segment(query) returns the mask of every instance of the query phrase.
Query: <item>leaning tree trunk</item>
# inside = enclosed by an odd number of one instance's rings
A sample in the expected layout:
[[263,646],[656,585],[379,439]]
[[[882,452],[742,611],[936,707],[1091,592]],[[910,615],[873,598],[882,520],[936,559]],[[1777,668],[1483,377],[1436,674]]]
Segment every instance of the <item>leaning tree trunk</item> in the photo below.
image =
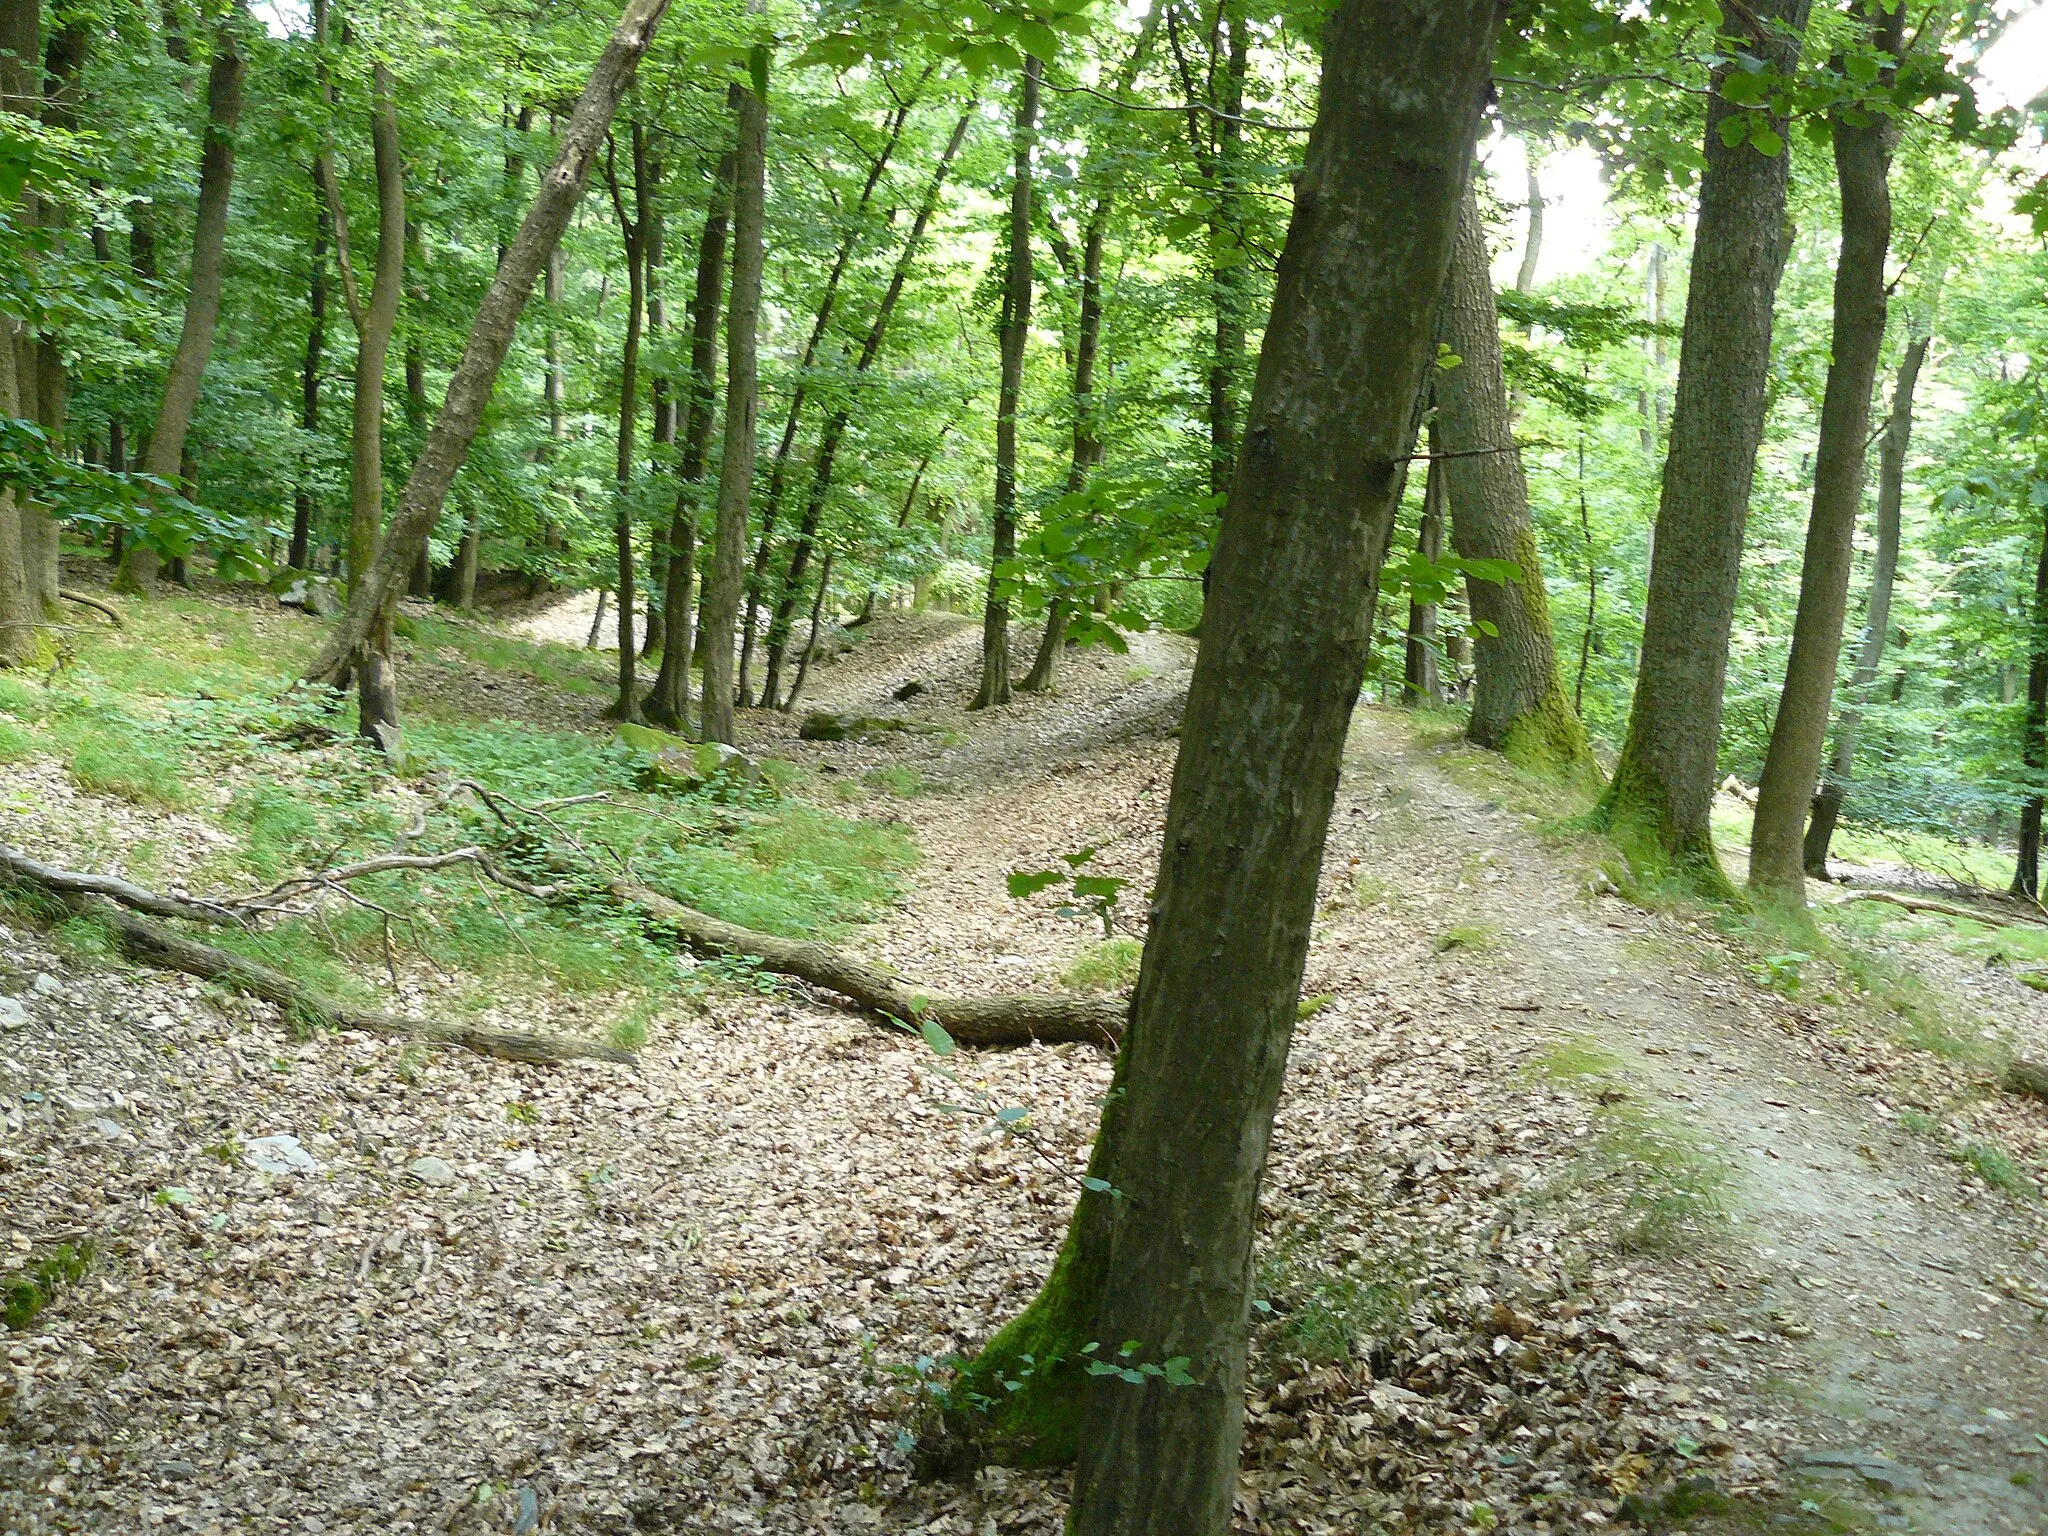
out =
[[[666,230],[658,193],[665,166],[658,156],[647,159],[647,181],[651,192],[641,207],[647,339],[659,362],[650,377],[651,432],[650,437],[650,473],[658,473],[673,461],[679,422],[674,383],[666,362],[667,311],[663,278],[666,255]],[[666,628],[663,616],[670,561],[667,526],[654,524],[649,569],[649,601],[640,655],[650,657],[662,646]]]
[[925,234],[972,118],[972,108],[961,115],[931,178],[856,360],[848,395],[827,420],[821,432],[805,506],[780,595],[770,625],[760,707],[770,710],[779,706],[780,681],[796,606],[834,479],[837,454],[852,419],[853,395],[879,358],[895,309],[906,287]]
[[[1832,126],[1840,193],[1842,238],[1835,276],[1831,358],[1822,410],[1799,600],[1787,670],[1761,779],[1753,824],[1748,884],[1752,895],[1789,908],[1805,908],[1804,826],[1820,770],[1843,639],[1856,521],[1864,486],[1871,400],[1887,321],[1886,262],[1892,223],[1888,176],[1894,134],[1887,117],[1837,111]],[[1903,49],[1904,2],[1885,12],[1872,0],[1862,10],[1877,48],[1894,60]],[[1894,68],[1887,66],[1878,79],[1887,86]]]
[[[1439,704],[1444,700],[1437,651],[1438,606],[1411,599],[1407,629],[1401,702],[1410,707]],[[1429,461],[1416,547],[1423,558],[1433,563],[1441,561],[1448,500],[1448,479],[1445,463],[1439,458],[1440,448],[1438,433],[1433,423],[1429,434]]]
[[[1227,515],[1171,793],[1158,886],[1130,1025],[1069,1239],[1040,1297],[968,1367],[953,1402],[993,1401],[987,1416],[961,1409],[952,1424],[985,1450],[1040,1464],[1080,1456],[1069,1529],[1081,1536],[1218,1536],[1228,1529],[1241,1431],[1253,1226],[1314,911],[1318,874],[1347,731],[1367,660],[1377,561],[1387,547],[1417,393],[1433,346],[1435,311],[1486,94],[1497,8],[1486,0],[1347,2],[1332,15],[1324,36],[1323,101],[1299,183]],[[1082,1350],[1091,1341],[1133,1341],[1124,1363],[1167,1375],[1088,1375]]]
[[1219,9],[1219,21],[1228,27],[1229,43],[1224,62],[1221,110],[1215,121],[1214,204],[1209,231],[1213,314],[1213,348],[1207,384],[1213,495],[1226,495],[1230,488],[1238,447],[1238,391],[1244,362],[1250,266],[1242,237],[1244,226],[1242,187],[1242,117],[1244,88],[1248,70],[1250,27],[1245,15]]
[[676,497],[668,534],[669,560],[663,606],[664,638],[660,671],[642,707],[648,719],[677,731],[688,730],[689,677],[694,636],[691,596],[697,541],[697,510],[707,463],[710,435],[715,416],[717,343],[735,158],[729,151],[719,162],[700,242],[691,314],[692,339],[686,415]]
[[[741,645],[736,700],[744,708],[752,703],[750,680],[760,608],[764,598],[790,461],[810,391],[812,370],[834,314],[841,283],[864,232],[864,218],[901,137],[915,99],[900,99],[881,149],[870,163],[861,191],[850,212],[848,225],[828,269],[808,337],[798,360],[782,433],[770,461],[758,541],[746,585],[746,610],[741,627]],[[763,700],[763,707],[772,707],[773,700]]]
[[1011,697],[1009,638],[1010,605],[1001,568],[1015,557],[1017,421],[1033,291],[1031,241],[1032,155],[1039,104],[1041,64],[1034,55],[1025,60],[1014,125],[1014,160],[1009,217],[1007,266],[1000,339],[1000,376],[993,497],[991,562],[985,610],[980,682],[969,708],[1009,704]]
[[1676,395],[1670,426],[1637,682],[1625,741],[1599,817],[1630,857],[1665,866],[1707,891],[1726,895],[1729,886],[1715,856],[1710,828],[1728,650],[1750,492],[1764,420],[1775,293],[1790,243],[1785,218],[1789,159],[1782,143],[1788,124],[1776,114],[1755,119],[1781,141],[1778,153],[1766,155],[1745,138],[1732,146],[1723,138],[1722,125],[1743,112],[1721,93],[1729,72],[1751,63],[1789,75],[1797,65],[1810,0],[1767,0],[1742,8],[1731,2],[1722,8],[1724,43],[1737,56],[1717,69],[1707,115],[1702,179]]
[[[226,227],[235,161],[235,137],[241,106],[244,64],[235,33],[244,15],[239,4],[229,10],[216,30],[214,53],[208,76],[207,111],[186,306],[180,338],[172,358],[143,464],[143,472],[169,483],[178,483],[184,460],[186,440],[213,345],[223,294]],[[139,538],[130,545],[121,575],[121,585],[143,592],[153,588],[160,566],[158,551]]]
[[1449,496],[1451,539],[1460,558],[1511,562],[1519,573],[1508,581],[1468,580],[1469,599],[1480,634],[1476,642],[1476,683],[1467,733],[1471,740],[1539,773],[1594,788],[1600,779],[1582,725],[1560,680],[1547,598],[1505,381],[1491,269],[1475,188],[1466,189],[1444,304],[1441,339],[1462,362],[1437,376],[1435,390]]
[[417,549],[431,534],[452,483],[478,431],[525,302],[581,198],[588,174],[620,100],[670,0],[628,0],[622,19],[599,58],[573,112],[559,152],[479,308],[439,412],[416,461],[383,544],[364,581],[352,590],[347,610],[307,669],[308,681],[332,683],[345,673],[403,592]]
[[1851,777],[1863,710],[1884,658],[1901,541],[1904,469],[1911,438],[1916,381],[1931,339],[1927,334],[1912,335],[1900,363],[1888,423],[1881,443],[1876,545],[1862,639],[1847,699],[1837,719],[1833,751],[1811,809],[1803,850],[1806,873],[1813,878],[1826,879],[1829,847]]
[[2036,572],[2032,605],[2028,613],[2030,659],[2023,733],[2022,758],[2026,791],[2019,822],[2016,862],[2010,893],[2032,900],[2038,897],[2044,801],[2048,801],[2048,784],[2044,784],[2044,774],[2048,774],[2048,509],[2044,509],[2044,524]]
[[701,640],[704,650],[700,712],[702,739],[734,743],[734,627],[738,618],[757,441],[757,348],[764,261],[763,241],[767,115],[765,103],[750,90],[734,87],[738,124],[734,182],[733,266],[727,328],[727,391],[720,481],[711,560],[708,567]]

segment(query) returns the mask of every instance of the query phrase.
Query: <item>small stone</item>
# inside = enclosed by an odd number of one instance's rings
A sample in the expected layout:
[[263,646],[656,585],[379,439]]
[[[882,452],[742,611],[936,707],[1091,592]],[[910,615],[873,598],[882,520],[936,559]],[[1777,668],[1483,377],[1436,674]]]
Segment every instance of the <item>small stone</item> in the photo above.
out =
[[319,1164],[303,1147],[295,1135],[279,1134],[252,1139],[245,1147],[253,1166],[260,1172],[275,1175],[311,1174],[319,1171]]
[[64,989],[62,983],[47,973],[40,972],[35,975],[32,984],[32,990],[39,995],[50,996],[61,994]]
[[1689,1055],[1700,1058],[1710,1057],[1712,1053],[1710,1047],[1700,1043],[1694,1042],[1687,1045],[1686,1050]]
[[1925,1483],[1918,1473],[1884,1456],[1851,1449],[1818,1449],[1792,1452],[1786,1460],[1792,1468],[1821,1476],[1856,1477],[1877,1488],[1893,1494],[1925,1492]]
[[427,1155],[415,1159],[407,1165],[407,1173],[416,1180],[431,1187],[447,1187],[456,1183],[456,1174],[451,1165],[437,1156]]
[[168,1460],[158,1464],[155,1470],[159,1478],[166,1481],[180,1481],[189,1480],[198,1476],[198,1469],[191,1462],[180,1460]]
[[530,1148],[519,1151],[505,1160],[504,1172],[509,1175],[530,1178],[538,1177],[540,1161],[536,1152]]
[[109,1140],[132,1142],[136,1139],[130,1131],[115,1121],[105,1117],[98,1117],[89,1121],[89,1126]]
[[29,1017],[26,1008],[19,999],[9,996],[0,996],[0,1030],[11,1030],[20,1028],[26,1025]]

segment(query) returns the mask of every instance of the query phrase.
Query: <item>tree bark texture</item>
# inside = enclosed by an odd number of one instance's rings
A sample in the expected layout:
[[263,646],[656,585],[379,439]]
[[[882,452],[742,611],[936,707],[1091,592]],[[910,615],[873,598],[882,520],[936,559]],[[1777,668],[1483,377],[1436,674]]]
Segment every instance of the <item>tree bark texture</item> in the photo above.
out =
[[1466,189],[1442,312],[1441,336],[1461,363],[1437,374],[1438,434],[1446,458],[1431,464],[1446,471],[1452,541],[1459,557],[1513,562],[1520,574],[1509,581],[1467,580],[1473,618],[1482,626],[1476,645],[1476,682],[1467,736],[1477,744],[1501,752],[1526,769],[1595,788],[1599,777],[1582,724],[1560,679],[1546,591],[1530,513],[1526,475],[1514,437],[1486,239],[1475,188]]
[[[1091,1163],[1068,1242],[1041,1297],[965,1373],[1000,1401],[985,1431],[1019,1458],[1049,1461],[1079,1452],[1070,1530],[1081,1536],[1218,1536],[1228,1530],[1241,1436],[1253,1225],[1311,926],[1319,868],[1346,735],[1367,660],[1376,562],[1387,546],[1416,398],[1433,345],[1436,310],[1484,102],[1498,13],[1488,0],[1424,4],[1347,1],[1325,29],[1322,102],[1299,182],[1215,569],[1170,798],[1159,881],[1129,1028]],[[1084,1374],[1079,1350],[1088,1341],[1135,1341],[1134,1362],[1184,1361],[1191,1385]],[[1025,1352],[1042,1363],[1016,1393],[1000,1386]]]
[[[1886,263],[1892,223],[1888,178],[1894,133],[1887,117],[1836,112],[1832,142],[1840,191],[1842,236],[1834,281],[1832,344],[1815,460],[1815,476],[1791,650],[1761,778],[1752,832],[1748,884],[1751,894],[1781,906],[1805,908],[1804,828],[1820,770],[1844,633],[1856,523],[1864,488],[1871,402],[1887,321]],[[1885,12],[1872,0],[1862,9],[1875,46],[1895,60],[1903,49],[1904,0]],[[1887,85],[1894,69],[1887,67],[1878,78]]]
[[721,312],[735,161],[730,151],[719,161],[699,246],[691,315],[691,355],[676,496],[668,534],[669,560],[663,609],[665,635],[660,671],[642,709],[650,720],[676,731],[688,731],[689,673],[695,644],[691,587],[695,574],[698,512],[716,409],[717,332]]
[[1014,154],[1008,232],[1008,254],[1000,340],[1000,375],[993,496],[991,566],[985,607],[981,675],[970,709],[1009,704],[1012,692],[1009,644],[1010,605],[997,572],[1015,556],[1017,422],[1033,292],[1031,228],[1033,190],[1031,162],[1039,105],[1041,65],[1035,57],[1027,57],[1018,95],[1013,138]]
[[[10,487],[0,487],[0,667],[20,666],[49,659],[45,617],[30,563],[39,547],[33,531],[24,538],[24,525],[42,515]],[[33,0],[5,0],[0,5],[0,109],[26,117],[41,92],[34,73],[40,56],[38,45],[40,8]],[[0,315],[0,414],[22,417],[21,358],[30,348],[24,326],[16,317]]]
[[620,100],[670,0],[627,0],[620,24],[609,39],[572,114],[558,154],[479,307],[437,417],[415,463],[382,546],[365,579],[351,590],[348,608],[306,670],[308,681],[332,683],[342,674],[403,591],[416,550],[430,536],[451,485],[477,433],[524,304],[582,195],[590,170]]
[[734,176],[733,259],[727,331],[727,388],[722,459],[712,553],[707,572],[702,628],[704,652],[700,712],[702,738],[732,744],[734,736],[734,628],[738,618],[757,441],[757,348],[764,262],[763,240],[767,122],[766,105],[749,90],[735,88],[738,128]]
[[1832,753],[1811,810],[1803,851],[1808,876],[1826,879],[1829,847],[1852,774],[1862,715],[1884,657],[1901,542],[1904,471],[1910,445],[1917,379],[1931,340],[1925,333],[1910,337],[1896,376],[1893,400],[1881,446],[1876,543],[1863,632],[1848,696],[1838,715]]
[[795,611],[834,480],[838,452],[852,419],[854,396],[880,356],[895,309],[903,293],[952,166],[971,121],[971,110],[962,114],[932,176],[857,357],[847,397],[836,406],[822,428],[805,505],[782,588],[773,613],[767,639],[767,657],[759,705],[765,709],[779,707],[780,680]]
[[[1660,498],[1638,676],[1624,743],[1600,818],[1631,858],[1670,868],[1709,891],[1726,892],[1710,830],[1728,649],[1750,491],[1764,419],[1775,296],[1790,241],[1785,218],[1789,160],[1786,150],[1768,157],[1746,140],[1728,146],[1720,125],[1739,110],[1720,93],[1734,60],[1716,70],[1704,137],[1704,161],[1677,386]],[[1723,47],[1789,75],[1797,63],[1810,0],[1761,0],[1752,7],[1723,6]],[[1774,115],[1767,125],[1783,139],[1788,124]]]
[[[180,482],[188,434],[213,346],[223,296],[225,235],[235,163],[235,136],[240,114],[245,67],[235,32],[244,16],[239,4],[229,8],[217,28],[207,87],[207,111],[186,305],[180,337],[170,365],[143,465],[145,473],[175,484]],[[130,544],[122,574],[123,584],[143,591],[153,587],[160,566],[157,552],[140,539]]]

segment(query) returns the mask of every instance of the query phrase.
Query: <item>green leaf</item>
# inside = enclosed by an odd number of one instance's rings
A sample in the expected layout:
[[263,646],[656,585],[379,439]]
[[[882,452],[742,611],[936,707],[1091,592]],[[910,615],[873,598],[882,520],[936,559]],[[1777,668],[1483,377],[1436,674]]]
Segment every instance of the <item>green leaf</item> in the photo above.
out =
[[768,79],[770,52],[766,44],[756,44],[748,52],[748,68],[754,96],[765,105],[768,99]]
[[1028,1118],[1030,1110],[1020,1107],[1010,1107],[1000,1110],[996,1117],[999,1122],[1006,1124],[1013,1124],[1018,1123]]
[[1059,50],[1059,38],[1052,28],[1040,22],[1027,20],[1019,23],[1013,35],[1026,52],[1044,62],[1049,63],[1054,62]]
[[1095,1193],[1108,1193],[1114,1195],[1119,1192],[1107,1181],[1096,1177],[1084,1175],[1080,1181],[1084,1190]]
[[1750,137],[1753,145],[1768,158],[1775,159],[1784,153],[1785,143],[1782,137],[1769,127],[1760,123],[1753,128]]
[[928,1018],[920,1021],[920,1029],[926,1043],[935,1054],[941,1057],[949,1056],[955,1049],[955,1042],[949,1033],[937,1022]]
[[1732,149],[1738,147],[1750,135],[1749,118],[1741,114],[1735,114],[1723,119],[1718,130],[1724,146]]
[[1114,900],[1129,881],[1121,878],[1094,876],[1076,876],[1073,883],[1074,894],[1077,898]]
[[1061,855],[1062,859],[1072,868],[1078,868],[1090,861],[1098,850],[1092,846],[1075,852]]
[[1067,878],[1060,871],[1039,871],[1035,872],[1014,872],[1008,875],[1006,883],[1008,893],[1012,898],[1021,899],[1027,898]]

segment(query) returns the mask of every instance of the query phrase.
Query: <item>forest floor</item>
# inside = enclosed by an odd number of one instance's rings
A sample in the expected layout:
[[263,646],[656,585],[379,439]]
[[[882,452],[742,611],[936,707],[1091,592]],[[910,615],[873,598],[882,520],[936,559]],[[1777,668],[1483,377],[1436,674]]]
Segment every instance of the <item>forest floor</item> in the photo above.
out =
[[[294,1038],[271,1010],[170,975],[123,968],[11,909],[0,942],[0,1280],[90,1246],[91,1259],[6,1346],[0,1389],[0,1532],[1056,1532],[1065,1479],[989,1470],[967,1485],[913,1483],[907,1444],[947,1369],[1029,1299],[1063,1233],[1109,1064],[1085,1046],[934,1056],[921,1040],[729,967],[636,1010],[641,1066],[529,1067],[356,1036]],[[1673,904],[1622,900],[1603,844],[1569,830],[1570,807],[1424,718],[1360,710],[1325,863],[1321,908],[1267,1185],[1242,1532],[2048,1530],[2048,1110],[1994,1092],[2002,1051],[2048,1056],[2048,1001],[1989,960],[2020,930],[1925,920],[1863,904],[1830,910],[1824,951]],[[1092,847],[1092,869],[1130,879],[1117,918],[1135,929],[1155,859],[1192,642],[1136,636],[1129,655],[1069,654],[1059,693],[969,714],[979,628],[951,615],[884,615],[812,678],[805,706],[897,715],[931,728],[859,744],[798,742],[795,717],[745,717],[748,749],[791,762],[795,792],[923,851],[888,912],[839,940],[936,989],[995,991],[1117,984],[1132,950],[1046,893],[1012,900],[1004,878]],[[166,880],[230,837],[198,801],[178,812],[89,789],[31,748],[0,760],[0,841],[110,869],[148,843]],[[593,733],[610,657],[470,645],[471,665],[407,664],[417,711]],[[533,987],[491,1000],[491,1021],[603,1032],[609,1003]],[[265,1172],[257,1141],[292,1136],[312,1166]],[[402,1006],[443,995],[394,965]],[[279,645],[312,628],[271,612]]]

